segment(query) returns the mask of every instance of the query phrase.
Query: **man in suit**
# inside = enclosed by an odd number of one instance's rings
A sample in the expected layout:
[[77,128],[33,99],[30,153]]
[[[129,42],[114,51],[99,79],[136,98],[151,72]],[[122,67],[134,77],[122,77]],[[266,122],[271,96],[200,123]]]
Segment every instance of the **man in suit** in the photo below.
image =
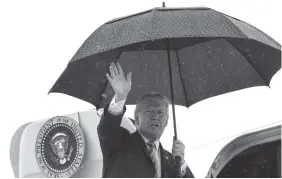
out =
[[137,103],[134,116],[135,120],[136,132],[131,134],[126,130],[120,126],[122,118],[126,110],[125,102],[131,88],[131,71],[125,76],[119,63],[112,63],[110,67],[110,74],[106,75],[108,80],[116,94],[109,105],[105,107],[102,117],[97,129],[103,155],[103,177],[134,177],[143,178],[148,177],[152,178],[155,177],[159,178],[164,177],[178,177],[175,161],[175,156],[181,156],[181,177],[194,177],[184,160],[184,151],[185,147],[183,143],[177,139],[173,141],[172,154],[164,149],[159,141],[168,121],[168,112],[169,102],[165,96],[155,93],[144,95]]

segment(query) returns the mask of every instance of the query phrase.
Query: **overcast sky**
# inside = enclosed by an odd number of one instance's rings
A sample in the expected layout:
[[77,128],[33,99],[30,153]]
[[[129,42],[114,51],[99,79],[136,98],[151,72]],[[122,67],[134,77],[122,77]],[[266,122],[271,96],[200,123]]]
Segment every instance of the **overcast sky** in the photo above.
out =
[[[27,122],[49,118],[58,115],[62,115],[92,109],[92,105],[72,97],[61,94],[47,94],[74,54],[87,37],[97,28],[105,22],[117,17],[127,15],[155,7],[161,7],[162,1],[157,0],[121,1],[109,1],[105,0],[97,1],[90,0],[78,1],[65,0],[57,1],[53,0],[43,1],[20,0],[16,1],[10,0],[0,3],[0,19],[1,26],[0,30],[1,76],[1,99],[1,135],[2,139],[1,148],[2,157],[1,162],[1,175],[13,177],[12,171],[9,159],[9,147],[11,138],[16,129]],[[223,143],[213,147],[194,148],[210,142],[247,131],[254,128],[276,122],[281,120],[281,106],[282,76],[281,71],[275,75],[270,85],[271,89],[264,87],[256,87],[212,98],[198,103],[189,108],[177,107],[176,112],[179,138],[185,143],[187,150],[186,160],[196,176],[205,176],[210,165],[220,147]],[[166,0],[166,7],[185,7],[202,6],[209,7],[252,24],[266,33],[280,43],[282,42],[281,15],[281,4],[279,0],[266,1],[250,0],[246,1],[242,0],[231,1],[221,0],[187,0],[183,1],[171,0]],[[173,133],[171,119],[170,123],[162,138],[165,148],[171,149]],[[127,115],[132,117],[134,107],[129,107]],[[209,161],[204,164],[199,160],[205,160]]]

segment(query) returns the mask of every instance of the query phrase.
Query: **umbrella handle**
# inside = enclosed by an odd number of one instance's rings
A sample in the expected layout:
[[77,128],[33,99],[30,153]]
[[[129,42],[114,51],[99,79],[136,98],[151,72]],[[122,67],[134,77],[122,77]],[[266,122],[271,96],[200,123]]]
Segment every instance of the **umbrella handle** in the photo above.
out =
[[[181,157],[179,156],[175,156],[175,160],[176,168],[177,172],[176,170],[177,174],[176,178],[182,178],[181,165],[180,167],[181,161]],[[178,137],[174,136],[174,140],[178,139],[176,138]]]

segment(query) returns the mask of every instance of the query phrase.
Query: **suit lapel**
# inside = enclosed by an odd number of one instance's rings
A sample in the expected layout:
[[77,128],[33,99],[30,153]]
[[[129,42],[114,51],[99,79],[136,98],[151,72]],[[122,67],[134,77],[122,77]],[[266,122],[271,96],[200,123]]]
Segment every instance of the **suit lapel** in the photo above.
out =
[[132,135],[134,136],[134,140],[136,140],[139,146],[142,150],[144,154],[148,159],[151,163],[152,162],[150,158],[149,152],[145,143],[142,137],[139,133],[138,131],[134,132]]
[[150,158],[149,152],[145,144],[143,147],[142,145],[142,148],[143,152],[148,159],[152,162]]

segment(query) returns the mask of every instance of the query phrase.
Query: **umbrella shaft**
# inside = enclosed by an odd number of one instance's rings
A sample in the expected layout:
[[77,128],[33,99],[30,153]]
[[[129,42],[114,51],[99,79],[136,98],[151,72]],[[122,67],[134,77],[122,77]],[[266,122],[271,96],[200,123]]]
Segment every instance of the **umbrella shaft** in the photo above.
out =
[[170,86],[171,97],[172,107],[173,116],[174,128],[174,135],[175,139],[177,139],[177,135],[176,122],[175,112],[174,97],[173,85],[172,74],[171,60],[170,57],[170,48],[169,39],[166,39],[167,51],[168,64],[169,70]]
[[[169,39],[166,39],[167,50],[168,64],[169,69],[170,85],[171,96],[172,108],[173,115],[174,129],[174,140],[178,139],[177,138],[176,120],[175,113],[174,96],[173,85],[172,75],[172,71],[170,55],[170,48]],[[181,158],[178,156],[176,156],[175,161],[176,161],[177,175],[178,178],[181,178],[181,169],[180,162]]]

